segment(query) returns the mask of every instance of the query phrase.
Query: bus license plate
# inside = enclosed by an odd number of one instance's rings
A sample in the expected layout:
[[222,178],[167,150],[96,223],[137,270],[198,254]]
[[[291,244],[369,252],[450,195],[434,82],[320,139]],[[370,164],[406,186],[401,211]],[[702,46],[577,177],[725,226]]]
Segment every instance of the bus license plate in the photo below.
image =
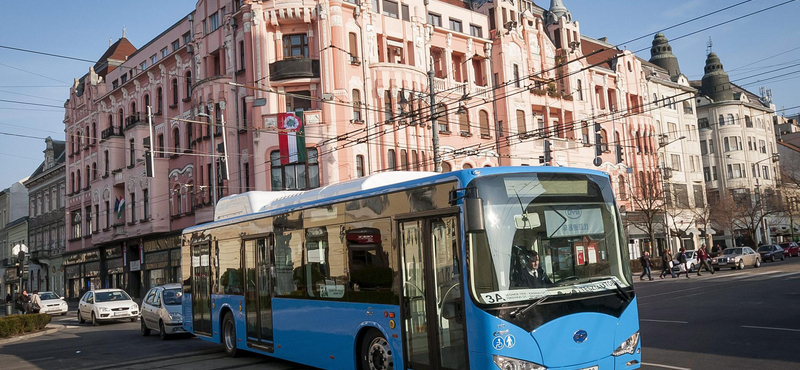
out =
[[596,365],[596,366],[589,367],[580,369],[577,370],[598,370],[599,368],[600,367]]

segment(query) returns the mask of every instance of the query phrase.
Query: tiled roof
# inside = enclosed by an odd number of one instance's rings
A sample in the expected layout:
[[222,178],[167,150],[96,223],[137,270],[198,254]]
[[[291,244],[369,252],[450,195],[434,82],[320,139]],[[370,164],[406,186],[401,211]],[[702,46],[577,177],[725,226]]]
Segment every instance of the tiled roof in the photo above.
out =
[[615,58],[620,52],[615,46],[603,45],[601,41],[593,39],[582,35],[581,48],[583,54],[590,65],[595,65],[612,70],[614,69],[615,62]]

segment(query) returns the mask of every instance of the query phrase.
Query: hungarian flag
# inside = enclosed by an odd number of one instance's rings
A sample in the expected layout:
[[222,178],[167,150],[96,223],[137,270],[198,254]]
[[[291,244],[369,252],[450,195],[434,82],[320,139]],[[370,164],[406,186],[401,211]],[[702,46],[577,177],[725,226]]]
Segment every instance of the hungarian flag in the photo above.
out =
[[279,148],[281,157],[280,160],[282,165],[293,163],[307,162],[307,154],[305,148],[304,125],[302,119],[302,112],[296,113],[282,113],[278,114],[279,144]]
[[120,197],[119,201],[119,205],[117,208],[117,218],[119,219],[123,216],[125,204],[124,197]]

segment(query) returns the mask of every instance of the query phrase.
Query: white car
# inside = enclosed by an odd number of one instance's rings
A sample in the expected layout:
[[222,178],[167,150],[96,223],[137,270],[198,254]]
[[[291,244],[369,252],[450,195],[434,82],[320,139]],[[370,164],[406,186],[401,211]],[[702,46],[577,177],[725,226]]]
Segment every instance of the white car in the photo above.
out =
[[78,319],[81,324],[89,320],[93,325],[98,325],[100,321],[128,319],[132,322],[137,321],[139,314],[139,307],[130,297],[126,292],[120,289],[102,289],[87,292],[80,300],[78,310]]
[[[687,259],[687,266],[690,272],[695,272],[696,269],[703,268],[699,264],[697,257],[696,251],[692,250],[686,250],[685,252]],[[673,268],[672,266],[673,271],[680,271],[680,266],[677,260],[677,254],[675,259],[673,261]]]
[[64,300],[64,298],[60,296],[53,292],[45,291],[47,292],[40,292],[39,296],[42,302],[41,307],[39,313],[44,314],[55,314],[66,315],[68,311],[68,304]]
[[142,304],[141,315],[141,332],[143,336],[148,336],[151,330],[158,330],[161,339],[167,339],[168,335],[187,332],[182,327],[183,321],[182,312],[182,292],[181,285],[176,283],[152,288],[146,295]]

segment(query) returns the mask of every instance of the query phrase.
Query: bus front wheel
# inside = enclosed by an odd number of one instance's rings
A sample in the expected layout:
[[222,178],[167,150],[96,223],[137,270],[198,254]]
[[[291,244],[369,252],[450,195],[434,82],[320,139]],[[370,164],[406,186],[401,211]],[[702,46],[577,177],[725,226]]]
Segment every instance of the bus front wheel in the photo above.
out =
[[361,343],[360,362],[359,370],[393,370],[393,357],[392,350],[389,344],[379,330],[371,329],[365,335]]
[[233,316],[230,312],[226,313],[222,322],[222,340],[226,353],[231,357],[236,357],[238,354],[235,324]]

